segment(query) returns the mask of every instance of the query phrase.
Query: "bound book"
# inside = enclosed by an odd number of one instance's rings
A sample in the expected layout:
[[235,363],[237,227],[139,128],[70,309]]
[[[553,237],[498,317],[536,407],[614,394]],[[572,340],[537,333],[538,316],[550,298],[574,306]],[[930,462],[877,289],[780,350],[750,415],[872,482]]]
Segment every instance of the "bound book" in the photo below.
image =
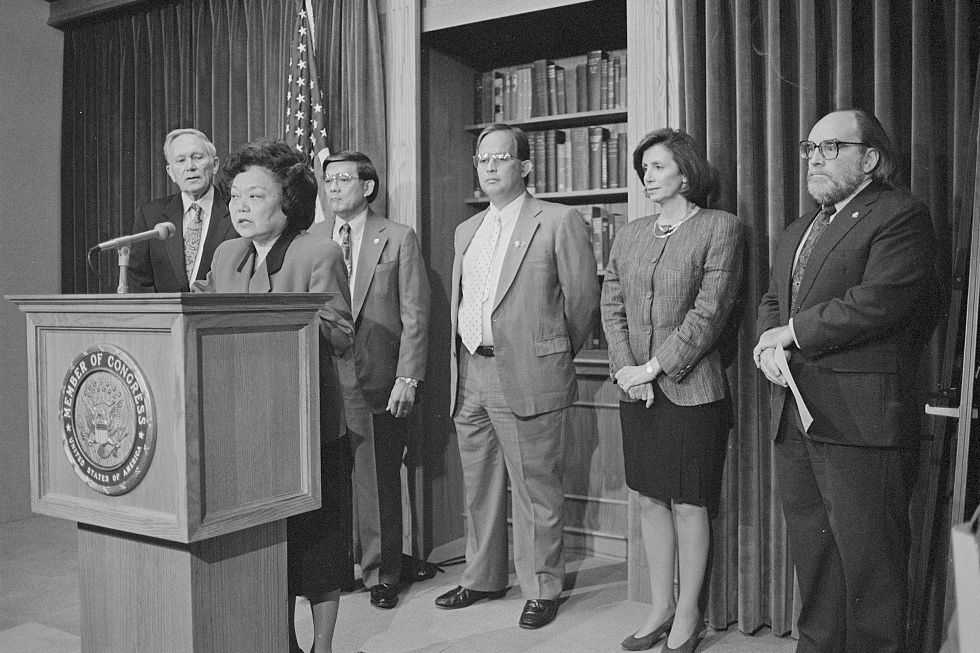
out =
[[532,66],[533,70],[533,87],[532,110],[532,116],[541,116],[548,115],[548,66],[554,63],[546,59],[540,59],[533,62]]
[[587,127],[578,127],[567,130],[569,131],[572,182],[571,189],[576,191],[589,190],[589,136]]
[[608,140],[609,133],[606,128],[599,126],[592,126],[588,128],[589,150],[589,189],[598,189],[603,188],[602,182],[603,180],[602,176],[603,170],[606,166],[603,144]]

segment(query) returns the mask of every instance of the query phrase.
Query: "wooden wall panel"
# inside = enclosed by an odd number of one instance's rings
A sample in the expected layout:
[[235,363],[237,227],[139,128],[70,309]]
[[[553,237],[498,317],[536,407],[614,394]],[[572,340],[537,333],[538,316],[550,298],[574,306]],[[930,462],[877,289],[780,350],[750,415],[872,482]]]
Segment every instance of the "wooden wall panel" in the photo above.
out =
[[379,3],[384,59],[388,144],[387,175],[387,188],[381,189],[388,194],[388,215],[395,221],[409,225],[418,232],[420,228],[421,193],[419,172],[421,152],[421,104],[419,80],[421,72],[420,29],[421,12],[418,0],[386,0],[383,6]]
[[425,515],[430,521],[422,526],[427,547],[446,543],[463,535],[463,490],[459,456],[449,408],[449,349],[452,336],[449,323],[453,241],[456,226],[476,211],[461,201],[472,194],[472,156],[475,138],[463,129],[473,114],[473,69],[431,48],[424,48],[423,53],[423,75],[420,81],[423,101],[423,181],[421,237],[423,255],[428,264],[432,300],[429,355],[423,411],[423,431],[420,453],[425,465]]

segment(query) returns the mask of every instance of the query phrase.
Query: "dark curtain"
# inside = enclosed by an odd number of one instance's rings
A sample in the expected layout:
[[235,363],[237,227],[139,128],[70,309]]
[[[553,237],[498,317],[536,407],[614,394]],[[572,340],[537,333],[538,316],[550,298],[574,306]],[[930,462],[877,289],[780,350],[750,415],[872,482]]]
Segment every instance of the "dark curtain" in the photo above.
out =
[[386,169],[387,147],[385,92],[380,27],[376,0],[314,0],[313,5],[317,23],[315,27],[325,47],[318,48],[316,57],[322,85],[329,100],[328,131],[331,151],[352,150],[361,151],[369,156],[377,169],[382,182],[380,193],[371,208],[382,215],[386,215]]
[[[714,524],[716,546],[708,612],[711,625],[720,629],[734,623],[746,633],[768,624],[777,635],[791,632],[798,607],[782,515],[772,475],[772,448],[769,439],[769,386],[752,363],[758,301],[768,285],[770,255],[784,226],[814,206],[807,194],[797,145],[818,118],[836,108],[862,107],[877,115],[894,141],[904,175],[899,182],[929,204],[936,230],[945,246],[938,265],[948,279],[956,222],[970,216],[959,208],[970,161],[965,145],[972,138],[970,116],[977,65],[980,8],[970,0],[783,1],[705,1],[672,3],[679,31],[677,45],[680,94],[670,114],[705,147],[708,159],[718,168],[723,184],[719,207],[736,212],[747,226],[749,237],[745,309],[739,343],[740,353],[731,379],[737,395],[737,421],[726,468],[726,508]],[[938,375],[944,328],[940,328],[931,346],[924,376],[933,383]]]
[[[114,254],[99,256],[96,271],[87,268],[85,254],[93,244],[130,231],[137,206],[175,191],[166,174],[162,146],[166,132],[178,127],[198,127],[213,139],[220,159],[245,142],[260,137],[283,137],[284,80],[296,7],[292,0],[163,0],[73,23],[65,28],[62,139],[62,288],[64,292],[113,292],[116,278]],[[357,55],[357,67],[334,73],[324,98],[330,122],[329,145],[332,150],[348,146],[350,134],[377,133],[384,143],[384,99],[380,56]],[[325,71],[330,52],[380,52],[376,0],[321,1],[315,7],[318,69]],[[371,105],[370,117],[351,113],[350,108]],[[332,13],[341,9],[344,16],[337,28]]]

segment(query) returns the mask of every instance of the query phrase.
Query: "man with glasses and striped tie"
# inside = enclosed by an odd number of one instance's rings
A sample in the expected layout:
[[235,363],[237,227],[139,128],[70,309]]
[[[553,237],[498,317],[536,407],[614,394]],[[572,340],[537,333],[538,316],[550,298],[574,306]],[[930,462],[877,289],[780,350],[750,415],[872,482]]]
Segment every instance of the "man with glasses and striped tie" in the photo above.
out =
[[188,292],[192,281],[206,279],[216,247],[222,242],[237,236],[230,219],[226,198],[215,190],[214,179],[218,164],[215,147],[202,131],[183,127],[167,133],[163,148],[168,176],[178,186],[179,192],[164,198],[152,200],[139,208],[133,226],[132,234],[150,230],[160,223],[169,221],[177,227],[177,238],[136,242],[131,248],[129,272],[129,287],[131,292]]
[[[927,206],[893,184],[895,158],[888,137],[877,119],[862,109],[832,112],[818,121],[799,147],[807,168],[807,189],[821,210],[807,213],[786,228],[773,255],[770,287],[761,300],[758,317],[759,340],[753,352],[756,365],[774,385],[772,415],[776,476],[801,593],[798,652],[882,653],[904,651],[908,592],[906,576],[910,542],[907,508],[915,474],[922,419],[915,400],[920,357],[935,320],[938,296],[934,271],[936,241]],[[781,369],[789,373],[814,421],[805,427],[794,396],[785,392],[788,380]],[[780,367],[781,349],[790,360]]]
[[426,373],[430,287],[415,230],[377,214],[369,206],[380,191],[378,172],[368,156],[360,152],[347,151],[328,155],[323,164],[323,180],[328,204],[327,219],[310,227],[309,231],[332,239],[340,245],[348,272],[355,332],[354,353],[354,378],[344,379],[345,414],[353,457],[352,474],[356,529],[363,580],[375,608],[392,609],[398,604],[402,557],[402,513],[401,466],[409,434],[409,423]]

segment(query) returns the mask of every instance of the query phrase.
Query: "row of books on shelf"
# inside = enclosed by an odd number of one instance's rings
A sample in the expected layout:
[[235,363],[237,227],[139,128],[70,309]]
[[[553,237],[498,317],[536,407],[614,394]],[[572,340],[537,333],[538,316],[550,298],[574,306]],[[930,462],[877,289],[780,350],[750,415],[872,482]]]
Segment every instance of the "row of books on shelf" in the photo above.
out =
[[533,117],[622,108],[626,107],[626,51],[607,52],[602,50],[593,50],[584,55],[558,60],[541,59],[525,65],[496,69],[475,75],[474,122],[479,123],[526,120]]
[[626,225],[627,219],[627,205],[623,203],[613,203],[609,204],[579,206],[579,210],[591,231],[591,239],[593,252],[596,262],[596,268],[597,274],[603,275],[608,264],[611,247],[618,231]]
[[[625,124],[602,126],[579,127],[561,130],[545,130],[528,132],[532,169],[528,179],[528,188],[532,193],[561,192],[625,188],[627,184],[628,158]],[[475,197],[482,197],[478,181],[474,175]]]

